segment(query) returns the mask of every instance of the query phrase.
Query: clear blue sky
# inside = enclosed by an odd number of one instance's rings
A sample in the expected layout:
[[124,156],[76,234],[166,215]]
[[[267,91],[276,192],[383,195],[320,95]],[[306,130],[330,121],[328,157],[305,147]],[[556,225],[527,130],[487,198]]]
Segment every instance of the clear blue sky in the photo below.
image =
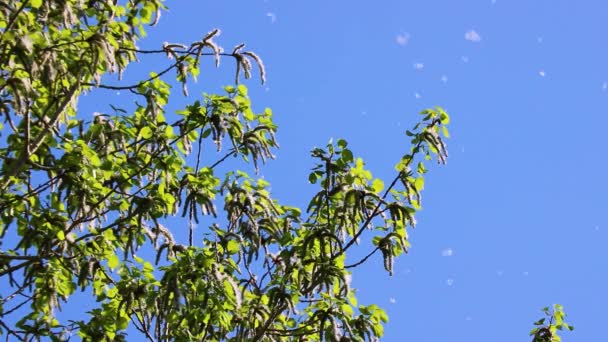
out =
[[[217,41],[227,49],[243,41],[264,59],[268,73],[268,84],[260,87],[257,78],[247,83],[257,110],[272,107],[280,127],[278,159],[266,166],[261,174],[273,184],[273,195],[283,203],[305,206],[315,188],[306,182],[312,162],[307,153],[314,146],[324,145],[330,138],[346,138],[378,178],[390,179],[395,162],[409,145],[403,131],[414,124],[421,109],[439,104],[452,115],[449,164],[445,167],[431,167],[424,195],[424,210],[418,217],[419,225],[411,235],[413,245],[410,254],[398,260],[393,278],[384,273],[379,256],[354,273],[353,282],[362,304],[376,303],[386,308],[391,318],[383,341],[490,341],[497,342],[527,341],[532,322],[541,317],[540,307],[561,302],[577,330],[565,335],[565,341],[591,341],[605,336],[606,284],[608,280],[608,248],[606,130],[608,123],[608,4],[604,1],[526,0],[326,1],[218,1],[183,0],[166,2],[171,7],[141,46],[153,48],[165,41],[190,43],[217,26],[224,32]],[[233,62],[227,59],[217,72],[209,59],[196,87],[191,85],[191,100],[203,91],[213,92],[232,81]]]

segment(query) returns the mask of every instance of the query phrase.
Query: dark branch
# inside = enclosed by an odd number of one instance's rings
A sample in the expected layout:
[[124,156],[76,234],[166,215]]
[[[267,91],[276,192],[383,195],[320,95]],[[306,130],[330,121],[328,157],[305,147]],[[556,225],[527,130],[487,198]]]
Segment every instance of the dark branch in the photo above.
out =
[[348,265],[344,267],[345,269],[352,268],[356,267],[364,263],[381,248],[378,246],[373,250],[366,256],[362,259],[354,264]]

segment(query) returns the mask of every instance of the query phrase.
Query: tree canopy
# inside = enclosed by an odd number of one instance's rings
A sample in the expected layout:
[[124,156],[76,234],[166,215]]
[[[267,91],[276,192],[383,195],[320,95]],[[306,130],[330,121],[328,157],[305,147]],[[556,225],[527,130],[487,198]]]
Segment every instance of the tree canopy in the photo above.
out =
[[[256,170],[274,156],[276,127],[271,109],[255,110],[241,81],[255,76],[265,82],[265,70],[260,56],[238,44],[227,53],[216,41],[221,32],[215,28],[191,44],[165,43],[155,50],[141,50],[136,43],[145,36],[146,25],[156,25],[165,7],[161,0],[26,0],[0,2],[0,114],[2,119],[0,149],[0,332],[10,340],[67,340],[76,335],[86,341],[121,341],[136,334],[151,341],[230,340],[364,341],[380,339],[388,316],[379,306],[359,304],[351,285],[351,270],[379,253],[386,271],[392,274],[394,259],[409,249],[408,229],[415,226],[428,160],[446,163],[449,115],[439,107],[422,110],[417,124],[406,134],[411,145],[396,162],[394,177],[387,184],[372,174],[342,139],[311,151],[313,161],[309,181],[319,188],[305,210],[274,201],[266,180],[239,170],[251,163]],[[213,58],[218,67],[222,58],[234,58],[236,65],[234,84],[194,99],[182,110],[167,110],[173,85],[180,85],[183,95],[188,96],[187,83],[197,79],[202,58]],[[105,91],[129,91],[139,99],[134,104],[110,103],[111,113],[80,113],[77,100],[87,92],[99,97]],[[149,54],[167,56],[167,67],[133,84],[121,80],[128,65]],[[93,296],[95,303],[74,315],[63,314],[60,309],[83,296]],[[352,250],[370,247],[361,259],[353,260]],[[218,166],[228,163],[232,171],[218,174]]]

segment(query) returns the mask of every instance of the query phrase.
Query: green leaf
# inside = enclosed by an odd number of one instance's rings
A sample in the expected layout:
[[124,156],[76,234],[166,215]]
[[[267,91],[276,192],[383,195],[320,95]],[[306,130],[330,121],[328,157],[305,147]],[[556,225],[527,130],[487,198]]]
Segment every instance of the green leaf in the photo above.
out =
[[346,317],[352,317],[354,313],[353,309],[350,305],[346,304],[342,304],[341,308],[343,312],[348,316]]
[[309,175],[308,179],[311,184],[315,184],[317,182],[318,178],[316,172],[311,172]]
[[78,120],[69,120],[67,125],[67,129],[70,129],[76,127],[80,124],[80,121]]
[[229,240],[227,246],[227,250],[229,254],[234,254],[238,253],[239,249],[240,249],[240,245],[237,241],[233,240]]
[[203,139],[208,137],[211,133],[212,131],[213,130],[209,128],[209,129],[204,130],[202,134],[201,135],[201,136]]
[[378,179],[374,179],[372,183],[372,187],[373,191],[377,194],[381,192],[384,188],[384,183],[382,180]]
[[375,236],[374,238],[373,236],[372,242],[374,246],[378,246],[380,242],[383,238],[380,236]]
[[153,136],[153,132],[151,128],[147,126],[146,126],[142,128],[139,134],[140,137],[145,139],[149,139]]
[[60,230],[61,231],[58,231],[56,235],[57,237],[60,241],[64,241],[65,239],[65,235],[64,231]]
[[441,126],[442,132],[444,136],[444,137],[449,138],[450,136],[449,132],[446,126]]
[[353,161],[353,153],[348,149],[343,149],[341,153],[342,158],[345,162],[349,163]]
[[108,267],[109,267],[112,269],[116,268],[119,264],[120,262],[118,256],[114,255],[116,254],[111,254],[107,259],[108,263]]
[[379,309],[375,312],[377,313],[379,317],[382,322],[387,323],[389,320],[388,316],[384,310],[380,309]]
[[424,178],[422,177],[417,177],[414,182],[414,186],[417,191],[419,191],[423,190],[424,186]]
[[40,8],[43,2],[43,0],[30,0],[30,5],[31,3],[32,8]]
[[417,172],[422,175],[423,173],[424,175],[427,171],[423,162],[419,162],[417,168]]
[[165,129],[165,136],[170,139],[175,137],[174,130],[173,132],[173,127],[168,125]]
[[366,315],[370,315],[371,313],[371,312],[368,306],[363,306],[363,305],[359,307],[359,310],[361,314]]
[[351,305],[356,307],[358,303],[355,293],[352,290],[348,295],[348,300]]
[[119,316],[116,321],[116,326],[117,330],[126,330],[129,324],[129,319],[126,318],[122,316]]

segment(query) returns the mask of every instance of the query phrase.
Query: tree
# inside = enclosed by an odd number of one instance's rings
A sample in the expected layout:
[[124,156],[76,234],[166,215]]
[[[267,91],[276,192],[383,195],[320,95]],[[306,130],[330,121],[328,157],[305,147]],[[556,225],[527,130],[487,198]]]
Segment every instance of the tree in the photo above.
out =
[[[156,25],[164,6],[161,0],[46,0],[1,1],[0,6],[0,114],[3,120],[0,154],[0,281],[0,333],[17,340],[68,340],[74,333],[88,341],[120,341],[137,332],[150,341],[229,340],[329,340],[352,341],[375,340],[381,337],[388,316],[377,305],[359,305],[350,284],[351,270],[377,253],[382,255],[386,272],[392,272],[394,259],[409,249],[407,228],[415,226],[415,212],[420,208],[426,159],[446,163],[447,151],[441,135],[448,137],[449,116],[442,108],[425,109],[413,130],[407,132],[412,146],[395,166],[395,176],[387,186],[370,173],[342,139],[311,151],[315,164],[308,180],[319,187],[305,212],[271,199],[268,182],[237,169],[252,163],[255,169],[274,156],[276,126],[270,109],[255,112],[240,77],[250,78],[255,63],[263,83],[265,75],[263,60],[240,44],[227,54],[215,41],[220,32],[217,28],[189,45],[166,43],[157,50],[139,50],[136,42],[145,35],[144,25]],[[217,66],[223,56],[236,60],[235,85],[227,86],[218,94],[206,94],[178,112],[167,111],[172,85],[178,83],[187,97],[187,83],[198,76],[201,58],[214,58]],[[125,104],[111,104],[112,114],[98,113],[91,117],[78,112],[78,98],[87,92],[96,95],[104,91],[125,90],[139,98],[132,109]],[[167,67],[138,82],[126,84],[121,77],[128,64],[147,54],[162,54],[168,57]],[[94,296],[96,304],[73,317],[62,317],[61,306],[80,296]],[[352,260],[352,250],[372,246],[361,260]],[[220,176],[215,172],[232,158],[231,171]],[[202,148],[212,142],[217,148],[216,160]],[[119,74],[113,86],[105,81],[110,74]],[[193,232],[196,224],[205,225],[203,233]]]

